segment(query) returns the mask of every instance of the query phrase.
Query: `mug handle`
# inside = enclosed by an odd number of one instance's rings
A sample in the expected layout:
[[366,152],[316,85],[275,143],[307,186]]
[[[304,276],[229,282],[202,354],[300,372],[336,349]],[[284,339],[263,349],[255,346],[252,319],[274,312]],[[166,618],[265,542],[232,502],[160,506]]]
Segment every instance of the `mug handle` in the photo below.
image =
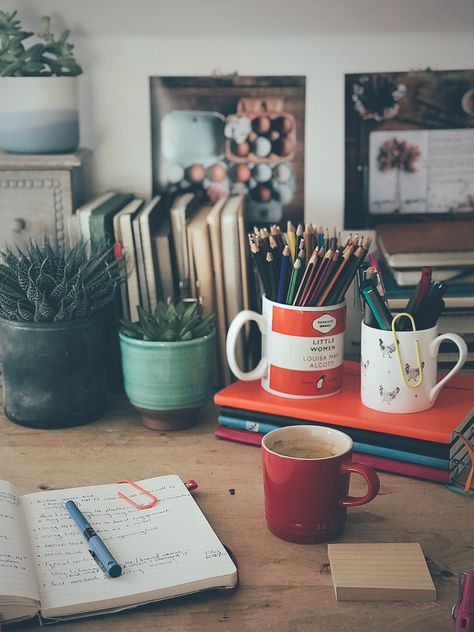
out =
[[359,506],[368,503],[376,497],[380,488],[380,481],[378,476],[374,469],[363,464],[351,461],[346,461],[341,464],[340,472],[344,474],[356,473],[361,475],[366,480],[368,489],[366,495],[359,497],[349,496],[339,499],[339,504],[346,507],[353,506]]
[[239,379],[244,381],[248,381],[260,379],[265,373],[268,363],[266,357],[263,356],[256,367],[252,370],[248,372],[242,372],[237,363],[235,355],[235,348],[238,336],[242,327],[248,322],[252,320],[256,322],[262,335],[266,335],[266,319],[260,314],[250,310],[244,310],[237,314],[234,318],[228,330],[226,342],[226,353],[229,366],[233,374]]
[[459,350],[459,358],[457,362],[447,375],[442,378],[431,390],[429,396],[430,403],[434,403],[436,400],[442,387],[460,370],[467,358],[467,345],[461,336],[453,333],[446,333],[440,335],[431,342],[429,348],[429,352],[430,356],[434,357],[437,355],[440,344],[444,340],[450,340],[456,344]]

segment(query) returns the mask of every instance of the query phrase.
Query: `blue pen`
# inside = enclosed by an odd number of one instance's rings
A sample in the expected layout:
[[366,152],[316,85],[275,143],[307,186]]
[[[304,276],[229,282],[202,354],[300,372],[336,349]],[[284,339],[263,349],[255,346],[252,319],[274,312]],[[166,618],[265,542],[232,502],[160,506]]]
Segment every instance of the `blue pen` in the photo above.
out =
[[73,500],[68,500],[65,504],[66,509],[88,543],[89,551],[94,559],[101,569],[105,572],[112,578],[120,577],[122,569],[103,542],[94,530]]

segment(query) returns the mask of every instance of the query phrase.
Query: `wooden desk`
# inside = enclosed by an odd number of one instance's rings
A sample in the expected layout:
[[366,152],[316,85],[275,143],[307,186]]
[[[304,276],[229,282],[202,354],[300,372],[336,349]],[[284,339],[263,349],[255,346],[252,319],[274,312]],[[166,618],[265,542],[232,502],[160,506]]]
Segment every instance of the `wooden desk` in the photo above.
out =
[[[234,596],[226,596],[209,592],[156,604],[133,611],[53,626],[54,632],[112,630],[116,632],[147,631],[174,632],[248,631],[389,632],[449,632],[453,627],[450,610],[457,597],[457,573],[474,567],[474,539],[472,532],[474,500],[448,491],[441,485],[381,474],[381,495],[369,505],[350,510],[343,542],[420,542],[429,562],[439,600],[432,603],[353,603],[336,601],[327,564],[327,545],[296,545],[279,540],[267,530],[264,520],[259,448],[216,440],[212,433],[215,422],[215,410],[209,409],[201,422],[193,429],[176,433],[157,433],[142,426],[136,414],[123,399],[115,402],[107,416],[91,425],[63,431],[38,431],[17,426],[0,416],[0,477],[12,481],[21,493],[49,489],[106,483],[126,478],[137,480],[168,473],[177,473],[184,479],[195,478],[199,484],[196,499],[222,540],[234,550],[240,566],[241,588]],[[352,489],[354,493],[362,493],[363,484],[355,476]],[[13,629],[36,630],[36,624],[23,624]]]

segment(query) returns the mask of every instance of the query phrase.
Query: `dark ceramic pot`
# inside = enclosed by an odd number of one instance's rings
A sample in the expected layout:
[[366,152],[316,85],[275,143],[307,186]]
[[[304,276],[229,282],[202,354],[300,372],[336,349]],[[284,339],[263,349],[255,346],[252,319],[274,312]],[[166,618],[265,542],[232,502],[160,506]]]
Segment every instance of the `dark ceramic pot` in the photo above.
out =
[[104,313],[102,312],[88,319],[79,321],[38,323],[9,321],[0,318],[0,359],[2,366],[4,390],[4,409],[7,417],[18,424],[38,428],[62,428],[87,423],[101,416],[105,410],[106,386],[106,350]]

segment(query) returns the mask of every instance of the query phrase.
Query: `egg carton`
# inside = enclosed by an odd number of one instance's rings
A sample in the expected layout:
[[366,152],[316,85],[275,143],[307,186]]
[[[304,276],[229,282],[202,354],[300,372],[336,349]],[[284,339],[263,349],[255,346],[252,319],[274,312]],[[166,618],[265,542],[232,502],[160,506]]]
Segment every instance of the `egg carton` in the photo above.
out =
[[225,162],[225,138],[224,133],[225,117],[219,112],[176,110],[166,114],[161,121],[160,132],[160,157],[158,175],[158,180],[163,188],[177,185],[200,184],[204,182],[221,182],[227,178],[227,166]]
[[294,157],[296,146],[296,121],[293,115],[283,111],[284,103],[282,98],[270,98],[264,99],[248,97],[239,99],[235,114],[227,115],[224,133],[226,137],[226,157],[230,162],[241,163],[249,162],[258,163],[270,163],[285,160],[290,160]]

